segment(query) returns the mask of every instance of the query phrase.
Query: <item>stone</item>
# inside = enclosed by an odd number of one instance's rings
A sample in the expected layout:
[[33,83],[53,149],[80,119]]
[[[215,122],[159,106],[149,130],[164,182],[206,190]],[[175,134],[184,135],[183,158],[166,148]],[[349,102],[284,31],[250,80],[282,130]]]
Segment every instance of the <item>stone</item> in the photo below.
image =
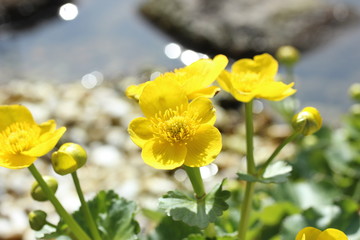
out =
[[5,28],[12,29],[17,29],[28,28],[32,27],[36,25],[42,21],[57,16],[58,11],[59,7],[69,1],[65,0],[0,0],[0,25],[5,25]]
[[212,0],[149,0],[141,6],[141,13],[154,24],[174,37],[178,42],[194,50],[209,54],[216,54],[221,53],[231,57],[238,58],[263,52],[274,53],[281,45],[291,45],[301,50],[306,50],[319,44],[322,40],[329,39],[335,35],[333,30],[358,18],[356,13],[348,6],[342,3],[332,4],[325,0],[314,1],[310,0],[228,0],[224,1]]

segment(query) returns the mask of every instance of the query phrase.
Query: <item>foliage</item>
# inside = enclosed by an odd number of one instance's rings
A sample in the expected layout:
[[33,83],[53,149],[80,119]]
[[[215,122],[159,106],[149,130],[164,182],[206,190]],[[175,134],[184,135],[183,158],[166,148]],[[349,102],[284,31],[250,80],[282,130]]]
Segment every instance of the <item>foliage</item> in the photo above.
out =
[[197,199],[192,196],[187,195],[179,191],[170,191],[160,199],[159,207],[162,209],[176,221],[182,221],[190,226],[194,226],[198,227],[202,229],[207,227],[211,223],[215,222],[216,218],[222,215],[223,211],[228,210],[228,204],[224,201],[230,197],[230,192],[226,190],[222,190],[222,188],[224,181],[221,183],[214,187],[213,190],[208,193],[204,199]]
[[[139,231],[139,226],[137,222],[134,218],[136,211],[136,206],[134,202],[128,201],[120,197],[113,191],[101,191],[91,200],[88,203],[92,215],[96,223],[103,240],[126,240],[137,239],[137,234]],[[57,224],[57,228],[49,232],[49,229],[45,229],[36,236],[43,239],[51,239],[55,237],[59,238],[60,237],[64,238],[68,233],[68,229],[66,225],[62,220]],[[80,208],[79,210],[73,213],[75,219],[84,229],[90,235],[90,231],[87,226],[83,215]]]

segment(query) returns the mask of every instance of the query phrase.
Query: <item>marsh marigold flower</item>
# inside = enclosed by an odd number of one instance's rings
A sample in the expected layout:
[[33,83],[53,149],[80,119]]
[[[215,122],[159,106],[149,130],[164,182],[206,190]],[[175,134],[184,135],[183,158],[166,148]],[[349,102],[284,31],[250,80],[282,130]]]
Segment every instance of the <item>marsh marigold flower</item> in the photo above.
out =
[[295,240],[348,240],[347,236],[341,231],[337,229],[331,228],[329,228],[323,231],[320,230],[312,227],[307,227],[303,229],[297,234],[297,235]]
[[297,92],[292,87],[295,83],[291,83],[287,85],[281,82],[274,80],[278,70],[278,63],[270,54],[266,54],[254,56],[254,59],[241,59],[235,62],[232,66],[231,72],[225,70],[219,75],[218,82],[222,88],[222,89],[232,94],[237,101],[248,102],[255,98],[260,98],[275,101],[281,100]]
[[217,128],[213,126],[215,122],[215,110],[210,100],[204,97],[198,97],[189,103],[186,92],[177,81],[174,81],[169,78],[160,78],[155,80],[144,88],[139,100],[139,104],[145,117],[135,118],[129,125],[128,131],[133,142],[142,148],[142,157],[145,163],[157,169],[173,169],[185,165],[191,167],[199,167],[207,165],[212,162],[219,153],[222,147],[221,135]]
[[[202,96],[210,98],[214,96],[218,91],[219,93],[220,88],[215,86],[210,86],[216,79],[219,75],[225,68],[228,62],[227,56],[222,55],[218,55],[213,59],[201,59],[195,62],[190,65],[183,68],[177,69],[173,72],[169,72],[161,75],[157,78],[166,79],[171,79],[174,81],[176,81],[183,87],[186,94],[189,99],[193,99],[199,96]],[[138,100],[144,88],[153,81],[149,81],[138,85],[133,85],[128,87],[126,91],[127,97],[132,98]]]
[[37,158],[46,154],[51,150],[52,150],[66,130],[64,126],[56,130],[56,124],[54,120],[50,120],[41,124],[37,124],[34,120],[31,113],[26,107],[19,105],[7,105],[5,106],[0,106],[0,166],[12,169],[24,168],[30,166]]

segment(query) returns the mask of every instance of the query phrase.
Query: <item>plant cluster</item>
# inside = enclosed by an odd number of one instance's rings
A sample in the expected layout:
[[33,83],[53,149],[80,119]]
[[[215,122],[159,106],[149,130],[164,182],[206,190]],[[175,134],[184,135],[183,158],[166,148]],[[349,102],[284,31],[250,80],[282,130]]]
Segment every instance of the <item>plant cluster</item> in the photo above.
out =
[[[51,201],[61,220],[55,224],[47,221],[47,214],[41,210],[35,210],[29,213],[30,227],[36,231],[39,239],[114,240],[142,239],[147,240],[216,240],[247,239],[274,240],[285,239],[308,240],[331,240],[360,239],[358,202],[360,198],[359,167],[360,108],[354,105],[352,113],[345,120],[346,126],[336,131],[322,126],[322,117],[315,107],[306,107],[297,112],[298,103],[294,96],[295,92],[292,69],[299,58],[299,52],[288,46],[277,53],[278,60],[288,69],[285,82],[277,81],[278,63],[270,54],[257,55],[252,59],[241,59],[233,63],[230,71],[225,69],[228,63],[228,58],[220,54],[212,59],[202,59],[186,67],[162,74],[152,81],[127,87],[126,95],[137,102],[144,116],[132,120],[128,127],[128,132],[131,139],[140,149],[145,164],[160,170],[184,168],[193,188],[193,193],[177,190],[170,191],[159,198],[159,210],[143,210],[144,214],[157,223],[157,227],[150,233],[143,232],[135,217],[139,210],[135,203],[119,196],[113,191],[100,191],[91,201],[85,201],[77,174],[78,170],[86,164],[87,154],[83,147],[75,143],[65,143],[52,153],[51,161],[54,171],[61,175],[71,174],[81,205],[79,210],[71,214],[66,211],[55,195],[58,185],[54,177],[42,176],[34,165],[35,160],[51,151],[66,131],[65,127],[56,128],[55,120],[51,120],[37,125],[27,107],[18,105],[0,106],[0,166],[11,169],[28,168],[36,180],[31,188],[31,196],[38,201]],[[234,171],[234,178],[217,183],[207,192],[199,169],[213,162],[222,150],[222,134],[216,126],[216,113],[212,99],[221,89],[229,93],[244,106],[246,137],[246,172]],[[292,133],[280,143],[263,163],[255,160],[253,106],[254,99],[263,99],[276,102],[274,106],[292,127]],[[289,142],[297,142],[298,149],[293,161],[287,162],[277,156]],[[359,91],[355,86],[352,91],[353,100],[358,101]],[[219,86],[212,85],[216,80]]]

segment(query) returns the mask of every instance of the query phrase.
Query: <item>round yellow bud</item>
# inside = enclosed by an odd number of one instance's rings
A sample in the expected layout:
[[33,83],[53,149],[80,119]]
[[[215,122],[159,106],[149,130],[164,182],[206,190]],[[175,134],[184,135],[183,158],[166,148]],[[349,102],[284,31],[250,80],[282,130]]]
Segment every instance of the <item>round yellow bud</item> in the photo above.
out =
[[278,49],[276,53],[276,57],[280,63],[285,65],[287,66],[291,66],[298,62],[300,58],[300,54],[298,50],[295,47],[287,45],[286,46],[282,46]]
[[314,133],[320,129],[322,125],[322,118],[319,112],[316,108],[310,107],[305,107],[302,111],[295,115],[294,116],[292,120],[292,125],[295,130],[296,131],[301,133],[306,136],[306,135],[310,135]]
[[[34,200],[41,201],[46,201],[48,200],[47,196],[43,191],[41,187],[37,181],[34,181],[31,188],[31,195]],[[55,193],[58,187],[58,183],[56,179],[54,177],[50,176],[43,176],[43,178],[46,183],[53,192],[54,193]]]
[[360,101],[360,83],[355,83],[351,85],[349,89],[349,94],[352,99],[356,101]]
[[87,154],[83,147],[78,144],[72,143],[64,143],[59,149],[59,150],[53,153],[51,159],[53,167],[56,173],[60,174],[61,175],[65,175],[73,172],[80,168],[86,163],[87,159]]
[[30,227],[34,230],[37,231],[41,230],[46,223],[47,214],[44,211],[40,210],[34,210],[36,211],[31,211],[28,215]]

